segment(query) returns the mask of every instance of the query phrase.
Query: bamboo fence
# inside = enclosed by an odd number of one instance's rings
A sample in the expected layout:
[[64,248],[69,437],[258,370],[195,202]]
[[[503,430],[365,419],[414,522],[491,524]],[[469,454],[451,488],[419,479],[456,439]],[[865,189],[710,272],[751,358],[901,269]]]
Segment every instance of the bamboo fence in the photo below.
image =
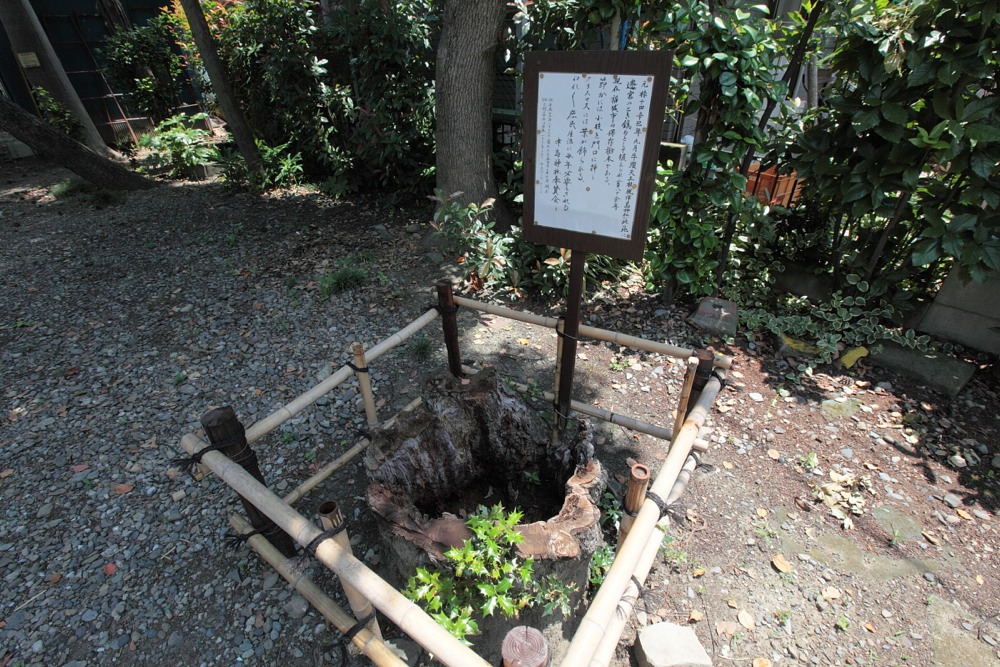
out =
[[[629,586],[636,588],[632,575],[644,581],[662,538],[658,507],[648,497],[642,503],[602,585],[586,613],[562,663],[563,667],[606,666],[631,611]],[[687,405],[697,361],[693,350],[583,325],[579,326],[579,335],[690,361],[673,429],[654,425],[572,400],[570,409],[672,442],[666,459],[650,488],[650,493],[663,494],[673,488],[692,451],[703,450],[708,445],[697,437],[722,385],[722,379],[733,360],[723,355],[713,355],[712,364],[718,371],[712,375],[688,414]],[[436,623],[431,617],[352,555],[342,540],[328,539],[316,545],[314,556],[339,576],[345,589],[354,592],[353,607],[366,608],[356,597],[361,596],[447,667],[481,667],[489,664]],[[370,446],[366,438],[299,485],[283,499],[275,495],[240,466],[218,451],[206,451],[200,461],[302,546],[306,546],[323,531],[290,506]],[[248,443],[255,442],[301,412],[352,376],[357,374],[369,428],[379,425],[367,372],[370,363],[409,339],[440,315],[432,308],[402,329],[367,350],[357,343],[352,346],[353,360],[310,389],[251,426],[246,433]],[[357,622],[292,566],[262,535],[253,535],[247,542],[304,596],[328,620],[344,633]],[[403,664],[381,639],[375,624],[356,633],[352,640],[378,667]],[[543,327],[558,329],[560,321],[455,296],[454,303],[460,306]],[[193,455],[210,445],[193,432],[182,437],[180,446]],[[236,515],[229,522],[242,535],[251,527]],[[542,399],[553,401],[555,394],[543,391]],[[411,410],[421,402],[418,398],[403,409]],[[457,350],[449,350],[449,358],[459,359]],[[527,385],[517,385],[521,391],[528,391]]]

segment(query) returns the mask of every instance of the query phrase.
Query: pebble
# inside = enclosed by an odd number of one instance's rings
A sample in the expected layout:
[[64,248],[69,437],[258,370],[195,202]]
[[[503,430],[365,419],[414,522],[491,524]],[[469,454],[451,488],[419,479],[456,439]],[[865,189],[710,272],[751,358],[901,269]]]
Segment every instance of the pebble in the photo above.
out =
[[288,616],[294,619],[300,619],[306,614],[310,606],[307,600],[301,596],[295,595],[288,600],[284,605],[284,609]]
[[757,402],[762,402],[765,400],[762,394],[755,392],[751,392],[747,395],[752,401]]
[[944,496],[942,500],[947,506],[954,509],[960,507],[962,503],[960,497],[954,494],[950,493]]

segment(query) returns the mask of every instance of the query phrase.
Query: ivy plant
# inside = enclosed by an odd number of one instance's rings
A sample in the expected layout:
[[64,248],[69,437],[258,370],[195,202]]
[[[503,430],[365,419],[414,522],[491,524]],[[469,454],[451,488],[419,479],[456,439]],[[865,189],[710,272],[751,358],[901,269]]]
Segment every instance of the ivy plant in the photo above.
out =
[[573,591],[552,575],[540,581],[535,577],[533,558],[522,559],[517,554],[516,547],[524,538],[515,528],[524,515],[518,510],[507,512],[498,504],[490,508],[481,505],[466,522],[474,535],[460,547],[450,549],[444,554],[448,562],[448,571],[435,571],[419,568],[409,580],[403,594],[426,609],[435,620],[466,644],[470,644],[468,637],[479,633],[478,619],[499,614],[506,618],[515,618],[525,608],[539,606],[545,616],[558,611],[569,615],[569,596]]

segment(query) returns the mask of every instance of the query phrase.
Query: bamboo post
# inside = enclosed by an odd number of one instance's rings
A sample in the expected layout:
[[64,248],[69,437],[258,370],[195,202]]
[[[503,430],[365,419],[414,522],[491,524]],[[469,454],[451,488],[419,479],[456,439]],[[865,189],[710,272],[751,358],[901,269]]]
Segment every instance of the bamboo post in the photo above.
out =
[[443,280],[436,283],[438,299],[438,310],[442,319],[443,332],[447,350],[449,369],[452,375],[459,378],[463,376],[456,314],[458,307],[454,299],[451,281]]
[[[283,556],[262,535],[253,535],[248,540],[248,544],[308,601],[335,627],[342,633],[346,633],[357,622],[318,587],[312,580],[301,574],[300,570],[293,565],[291,561]],[[406,663],[399,658],[383,641],[379,639],[368,629],[361,629],[351,640],[377,667],[405,667]],[[229,522],[231,527],[239,534],[245,534],[251,531],[251,526],[239,516],[232,516]]]
[[[370,601],[354,587],[341,581],[342,586],[350,607],[356,618],[360,620],[372,615],[372,620],[365,625],[377,638],[382,639],[382,637],[377,618],[373,614],[373,608]],[[328,501],[321,504],[318,511],[323,528],[326,532],[337,526],[343,525],[346,521],[336,501]],[[343,529],[335,534],[332,538],[346,554],[353,556],[347,529]]]
[[644,500],[650,476],[650,471],[648,467],[637,462],[631,468],[623,504],[624,512],[619,526],[618,547],[625,541],[634,519]]
[[354,342],[352,345],[352,351],[354,359],[354,370],[358,380],[362,396],[369,430],[373,429],[378,426],[378,420],[375,402],[371,386],[370,376],[370,372],[368,368],[364,348],[360,342]]
[[693,356],[688,359],[685,377],[681,395],[679,399],[673,432],[678,433],[682,426],[687,413],[691,393],[699,363],[699,359]]
[[711,376],[714,369],[714,363],[715,355],[710,350],[704,349],[699,349],[694,351],[692,356],[696,358],[698,363],[695,375],[693,386],[694,391],[701,392]]
[[[650,535],[627,587],[618,603],[616,612],[609,625],[605,634],[597,648],[590,667],[608,667],[613,656],[620,637],[634,610],[635,604],[641,597],[641,589],[658,554],[665,535],[664,526],[669,523],[669,519],[665,518],[656,524]],[[696,460],[692,454],[687,460],[665,501],[668,505],[675,501],[685,490],[688,479],[696,464]]]
[[549,661],[549,648],[544,635],[538,629],[526,626],[518,626],[509,630],[502,643],[502,649],[503,667],[548,667]]
[[[368,596],[373,606],[440,661],[448,667],[488,667],[488,663],[435,622],[429,615],[387,583],[354,556],[346,553],[332,540],[324,540],[315,549],[315,557],[339,576],[342,580]],[[284,502],[239,466],[218,452],[208,451],[201,460],[222,480],[266,514],[298,543],[305,546],[322,534],[320,529]],[[181,446],[190,454],[203,449],[206,443],[194,434],[188,434],[181,438]]]
[[573,638],[562,663],[563,667],[577,667],[589,665],[615,614],[618,602],[629,583],[630,579],[638,564],[650,535],[660,519],[660,510],[649,495],[654,494],[661,499],[669,492],[687,458],[693,443],[721,387],[721,375],[713,375],[704,388],[675,440],[634,521],[628,537],[622,545],[612,565]]
[[[223,454],[231,459],[245,470],[262,485],[266,485],[258,464],[257,458],[247,441],[245,430],[231,407],[224,407],[209,411],[201,418],[201,422],[211,443],[216,446],[225,443],[220,450]],[[286,534],[266,515],[241,495],[240,498],[254,528],[262,533],[284,555],[290,557],[295,555],[296,549],[290,537]]]
[[[248,442],[253,443],[299,413],[348,379],[353,372],[349,366],[344,366],[335,372],[328,378],[252,425],[247,431]],[[367,362],[371,363],[384,354],[403,343],[439,316],[435,309],[431,309],[405,327],[366,351]]]

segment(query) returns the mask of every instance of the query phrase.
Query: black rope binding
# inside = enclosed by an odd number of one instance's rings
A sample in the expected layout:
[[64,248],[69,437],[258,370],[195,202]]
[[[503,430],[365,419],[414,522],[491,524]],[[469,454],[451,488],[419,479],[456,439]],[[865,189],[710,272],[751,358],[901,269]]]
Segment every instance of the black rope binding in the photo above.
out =
[[713,370],[710,376],[715,378],[719,381],[720,385],[720,391],[726,387],[728,383],[728,378],[724,377],[718,370]]
[[368,373],[370,368],[366,367],[360,367],[356,366],[353,362],[349,361],[345,364],[357,373]]
[[[340,649],[341,665],[347,665],[347,661],[348,657],[347,648],[354,638],[361,630],[366,628],[376,617],[376,613],[374,610],[363,618],[359,620],[351,627],[347,631],[343,632],[338,644]],[[335,645],[330,644],[326,649],[331,650]]]
[[669,506],[665,502],[665,501],[652,491],[647,491],[646,498],[652,501],[656,505],[660,512],[659,517],[661,519],[669,512]]
[[235,533],[231,532],[226,535],[226,540],[227,546],[231,549],[237,549],[244,544],[248,542],[251,537],[264,534],[264,531],[260,529],[255,529],[245,533]]
[[320,533],[304,547],[302,552],[293,559],[292,567],[297,570],[304,569],[308,558],[315,555],[317,550],[321,543],[345,530],[347,526],[347,519],[345,515],[339,524],[333,526],[329,529]]
[[568,334],[564,331],[557,328],[556,331],[557,336],[562,338],[571,340],[579,342],[580,338],[576,336],[572,336]]
[[[172,464],[179,466],[184,471],[193,477],[194,475],[194,467],[201,462],[202,457],[207,453],[211,451],[220,451],[232,445],[242,441],[245,443],[245,434],[228,438],[212,444],[187,457],[179,457],[171,460]],[[245,448],[231,458],[235,461],[248,447],[244,447]]]
[[434,305],[433,308],[438,311],[442,315],[449,315],[457,313],[460,307],[456,304],[451,307],[447,307],[439,305]]

